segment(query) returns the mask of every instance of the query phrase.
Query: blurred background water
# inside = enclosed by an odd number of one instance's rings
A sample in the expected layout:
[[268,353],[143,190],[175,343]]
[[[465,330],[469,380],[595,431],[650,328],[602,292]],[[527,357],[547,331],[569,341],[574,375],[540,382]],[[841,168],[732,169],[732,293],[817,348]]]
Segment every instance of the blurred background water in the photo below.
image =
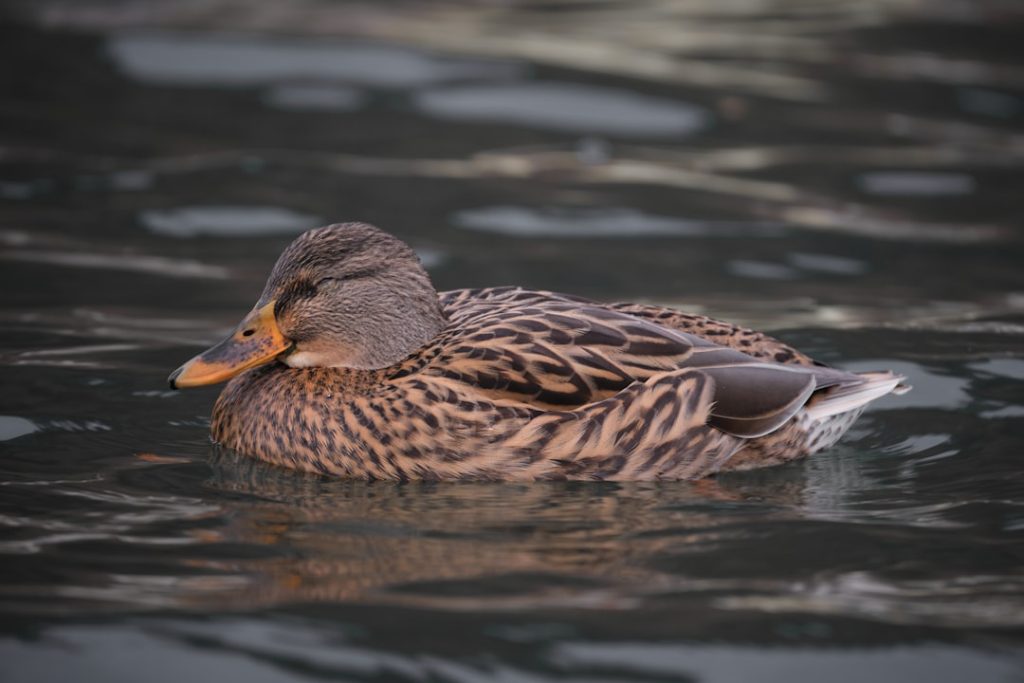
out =
[[[346,680],[475,681],[1021,681],[1024,617],[1024,201],[1024,8],[1015,0],[709,0],[406,2],[186,0],[9,0],[0,29],[0,548],[0,679],[14,681]],[[804,462],[695,484],[368,484],[307,478],[211,451],[207,416],[217,389],[172,394],[164,388],[167,372],[231,328],[255,300],[274,258],[296,233],[318,224],[354,219],[375,222],[414,245],[441,289],[513,283],[594,297],[675,305],[770,330],[825,361],[856,369],[893,368],[909,375],[914,392],[880,402],[836,449]]]

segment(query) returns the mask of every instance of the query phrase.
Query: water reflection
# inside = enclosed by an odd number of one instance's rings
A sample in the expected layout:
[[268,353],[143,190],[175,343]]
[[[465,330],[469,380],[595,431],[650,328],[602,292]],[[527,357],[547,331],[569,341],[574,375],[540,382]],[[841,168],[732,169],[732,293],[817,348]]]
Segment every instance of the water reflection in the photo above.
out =
[[[134,611],[141,608],[241,610],[295,604],[367,604],[453,612],[522,613],[534,610],[640,611],[693,599],[726,611],[855,615],[887,622],[1003,626],[1019,623],[1024,610],[1016,577],[992,568],[985,576],[956,578],[957,584],[917,579],[890,568],[894,555],[912,563],[913,551],[900,550],[909,524],[948,546],[960,531],[937,506],[931,520],[922,506],[911,506],[901,514],[860,509],[859,495],[884,484],[854,464],[864,456],[852,453],[851,458],[825,461],[803,472],[796,469],[763,478],[736,475],[684,487],[659,485],[597,485],[375,484],[328,481],[295,475],[226,454],[219,455],[199,497],[156,492],[166,488],[199,491],[190,480],[202,472],[185,459],[144,454],[108,481],[51,482],[43,490],[31,482],[18,483],[11,493],[29,485],[40,503],[71,495],[94,512],[53,518],[28,537],[2,544],[7,555],[76,552],[102,553],[119,571],[96,573],[83,569],[52,588],[40,581],[4,589],[7,608],[46,612],[47,604],[25,602],[31,596],[56,596],[84,611]],[[788,555],[777,539],[794,536],[814,545],[838,534],[845,546],[817,559]],[[841,568],[870,547],[886,549],[870,567],[851,574]],[[978,561],[993,561],[984,536],[956,541]],[[902,450],[926,463],[925,455],[941,444],[922,437]],[[174,554],[152,555],[157,547],[175,548]],[[30,517],[20,518],[19,527],[35,526]],[[822,494],[842,490],[840,498]]]
[[967,174],[885,171],[887,172],[876,171],[862,174],[859,180],[861,186],[866,193],[889,196],[950,196],[971,194],[975,188],[975,180]]
[[869,270],[868,264],[864,261],[848,257],[829,254],[795,252],[788,255],[789,262],[798,268],[809,271],[834,275],[850,276],[861,275]]
[[191,259],[175,259],[158,256],[140,255],[127,256],[123,253],[69,252],[63,251],[34,249],[32,250],[14,250],[0,254],[0,259],[5,260],[104,271],[122,271],[179,278],[227,279],[228,270],[220,266],[207,264]]
[[707,125],[709,117],[702,109],[681,102],[644,96],[624,91],[569,83],[534,82],[522,84],[467,86],[424,91],[417,96],[417,106],[427,114],[457,121],[481,121],[523,125],[582,134],[604,134],[638,138],[679,137],[692,134]]
[[364,45],[217,34],[129,34],[112,35],[108,43],[109,54],[119,68],[132,78],[156,84],[173,85],[249,87],[298,80],[336,81],[383,88],[404,88],[465,79],[514,77],[522,70],[517,65],[505,62],[436,57],[405,48],[376,45]]
[[38,427],[30,420],[21,417],[13,416],[0,416],[0,441],[5,441],[17,438],[37,431]]
[[147,229],[154,233],[171,237],[186,238],[202,235],[230,236],[252,236],[270,234],[295,234],[322,224],[322,219],[280,207],[216,206],[196,206],[157,210],[148,210],[141,213],[140,220]]
[[750,236],[770,237],[778,234],[780,225],[770,223],[699,220],[676,217],[651,215],[635,209],[612,207],[574,209],[550,207],[539,209],[529,207],[494,206],[460,210],[452,219],[458,227],[522,238],[599,238],[680,237],[712,236],[717,237]]
[[732,260],[727,265],[729,272],[734,275],[740,277],[764,280],[782,280],[795,279],[799,277],[798,272],[794,269],[782,264],[759,261],[743,260]]
[[930,646],[919,648],[898,647],[884,650],[827,651],[752,649],[738,652],[733,648],[702,645],[629,643],[566,643],[558,648],[555,655],[565,666],[591,668],[611,666],[645,677],[689,675],[698,680],[713,683],[741,680],[755,670],[759,680],[779,683],[803,679],[860,682],[866,670],[883,672],[888,676],[898,672],[897,677],[903,680],[912,680],[920,676],[951,683],[979,675],[995,680],[1014,677],[1018,669],[1016,659],[1010,656],[991,661],[965,649]]
[[[218,596],[179,595],[180,600],[221,600],[228,605],[323,601],[355,601],[441,607],[445,609],[527,609],[531,606],[630,607],[647,593],[668,589],[703,591],[732,585],[730,580],[699,579],[690,584],[644,567],[641,559],[684,543],[702,546],[715,543],[720,531],[737,523],[726,514],[714,518],[701,509],[707,499],[702,489],[674,492],[652,488],[560,487],[534,486],[441,485],[383,486],[295,479],[231,457],[217,469],[224,476],[211,482],[218,488],[277,501],[246,504],[244,515],[217,533],[216,542],[277,547],[276,558],[241,563],[229,561],[197,562],[195,566],[258,579],[243,590]],[[727,501],[736,494],[711,487],[707,495]],[[644,586],[635,596],[626,585]],[[548,577],[540,583],[533,576]]]
[[984,375],[992,375],[1004,377],[1017,380],[1024,380],[1024,360],[1016,358],[996,358],[990,360],[973,363],[970,366],[973,371]]
[[[780,683],[809,676],[816,680],[862,681],[867,674],[878,680],[916,680],[923,677],[938,683],[952,683],[980,675],[985,680],[1013,680],[1019,670],[1019,659],[1006,647],[983,653],[965,646],[930,643],[842,649],[821,647],[698,644],[684,640],[653,643],[601,638],[591,641],[551,633],[548,624],[507,624],[500,632],[530,632],[532,642],[523,643],[477,633],[467,636],[468,644],[477,650],[499,651],[518,661],[509,662],[453,653],[445,645],[444,634],[431,635],[428,621],[406,613],[392,615],[429,634],[420,637],[437,655],[409,647],[386,649],[375,637],[383,628],[374,621],[370,635],[365,626],[292,616],[268,622],[238,618],[219,618],[206,621],[177,619],[138,619],[125,626],[99,624],[62,626],[45,629],[38,644],[0,639],[0,654],[10,661],[21,660],[36,647],[46,653],[21,670],[32,680],[51,680],[70,668],[93,680],[128,681],[122,672],[148,670],[147,680],[173,682],[185,677],[239,677],[254,683],[333,678],[356,681],[390,680],[465,683],[482,680],[547,682],[597,680],[620,683],[665,680],[726,682],[742,680],[757,671],[758,680]],[[823,640],[829,632],[812,623],[793,625],[788,631]],[[549,639],[540,638],[548,625]],[[499,632],[498,624],[487,630]]]

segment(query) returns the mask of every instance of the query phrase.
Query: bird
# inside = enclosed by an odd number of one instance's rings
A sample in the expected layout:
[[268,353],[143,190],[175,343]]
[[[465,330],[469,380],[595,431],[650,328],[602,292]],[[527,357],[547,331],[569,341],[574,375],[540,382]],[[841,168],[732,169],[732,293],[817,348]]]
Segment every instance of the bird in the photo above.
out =
[[437,291],[412,247],[370,223],[348,222],[312,229],[298,236],[280,255],[254,308],[227,338],[185,363],[168,377],[172,390],[229,381],[212,407],[211,439],[222,448],[272,464],[327,477],[373,480],[606,480],[611,481],[696,480],[724,472],[782,464],[834,446],[872,400],[909,389],[902,376],[890,371],[855,373],[831,367],[766,334],[726,322],[665,307],[634,303],[601,303],[577,296],[510,286]]

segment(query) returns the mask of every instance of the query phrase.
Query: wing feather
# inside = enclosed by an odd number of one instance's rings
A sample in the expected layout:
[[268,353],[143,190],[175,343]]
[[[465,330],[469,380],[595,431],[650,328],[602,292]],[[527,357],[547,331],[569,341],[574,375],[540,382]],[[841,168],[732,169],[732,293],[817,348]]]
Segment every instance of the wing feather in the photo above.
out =
[[601,401],[659,375],[686,369],[698,370],[709,379],[714,401],[708,422],[720,430],[746,439],[773,432],[793,417],[817,389],[850,380],[851,374],[815,366],[812,360],[771,337],[699,316],[692,316],[664,308],[631,304],[604,305],[573,297],[512,287],[447,293],[442,299],[451,315],[468,334],[446,342],[454,350],[439,357],[440,374],[476,388],[490,399],[524,404],[544,410],[567,411]]

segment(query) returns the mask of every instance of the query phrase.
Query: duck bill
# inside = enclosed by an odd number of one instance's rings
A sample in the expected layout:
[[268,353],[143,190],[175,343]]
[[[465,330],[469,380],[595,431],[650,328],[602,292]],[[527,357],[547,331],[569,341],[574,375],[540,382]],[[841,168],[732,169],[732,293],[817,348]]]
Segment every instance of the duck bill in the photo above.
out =
[[171,389],[180,389],[213,384],[225,381],[247,370],[270,362],[291,348],[292,343],[283,336],[276,322],[274,311],[275,300],[255,310],[247,316],[230,336],[187,362],[170,375],[168,379]]

